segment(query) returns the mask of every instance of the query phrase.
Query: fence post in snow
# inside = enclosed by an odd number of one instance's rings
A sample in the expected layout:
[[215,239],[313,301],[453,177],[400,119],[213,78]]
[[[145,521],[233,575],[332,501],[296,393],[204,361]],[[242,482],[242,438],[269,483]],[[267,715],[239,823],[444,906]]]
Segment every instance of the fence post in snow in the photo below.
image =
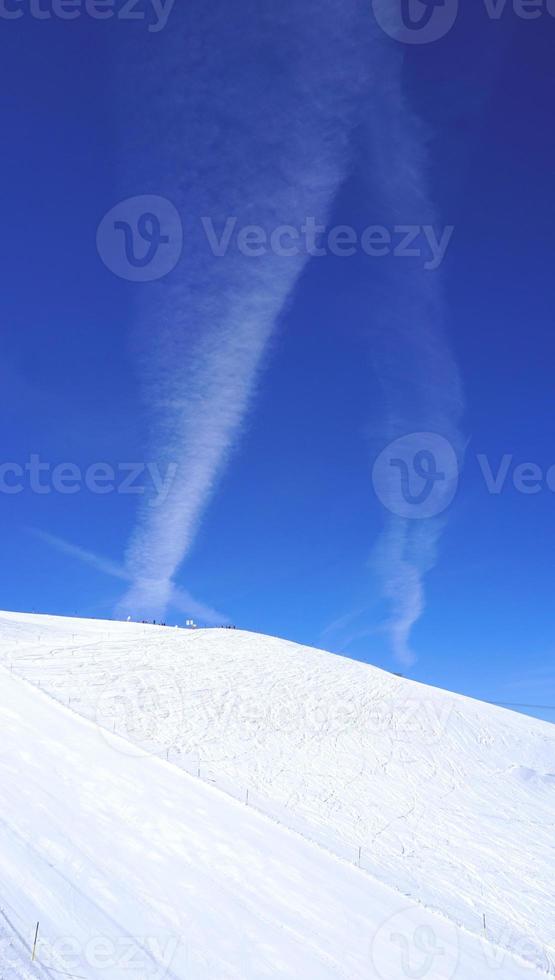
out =
[[483,922],[484,936],[487,936],[486,919],[485,913],[483,913]]
[[247,807],[249,804],[249,791],[247,787],[246,792],[246,800],[245,800]]
[[360,869],[361,863],[361,853],[362,849],[361,846],[359,846],[358,851],[358,865]]
[[36,949],[38,936],[39,926],[39,922],[37,922],[36,926],[33,946],[32,955],[32,961],[35,961]]

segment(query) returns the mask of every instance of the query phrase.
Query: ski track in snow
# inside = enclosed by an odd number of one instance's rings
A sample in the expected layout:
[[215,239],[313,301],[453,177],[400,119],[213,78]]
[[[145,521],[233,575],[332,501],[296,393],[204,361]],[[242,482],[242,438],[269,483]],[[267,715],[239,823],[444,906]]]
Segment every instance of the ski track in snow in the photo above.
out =
[[[166,977],[379,977],[371,940],[388,917],[411,905],[418,925],[431,921],[448,948],[454,928],[461,948],[456,977],[518,976],[555,969],[555,937],[552,878],[555,834],[555,733],[552,725],[399,678],[371,667],[280,640],[233,630],[176,631],[169,628],[0,613],[0,660],[5,667],[1,705],[4,736],[0,756],[3,808],[0,818],[0,906],[16,933],[0,917],[0,944],[12,943],[10,956],[20,964],[0,973],[1,980],[62,975],[44,957],[30,969],[28,943],[33,917],[44,919],[45,937],[77,936],[81,950],[87,936],[111,936],[113,965],[102,973],[81,962],[75,976],[123,978],[114,950],[121,937],[190,937],[174,955]],[[88,725],[24,685],[18,675],[103,729]],[[143,977],[157,975],[156,957],[138,942]],[[443,980],[451,960],[448,955],[420,976]],[[208,781],[244,803],[248,789],[250,810],[213,790]],[[374,877],[338,862],[321,848],[357,864]],[[322,846],[318,849],[286,831],[287,827]],[[392,962],[390,978],[410,975]],[[175,771],[175,765],[200,776],[200,780]],[[253,807],[285,826],[269,824]],[[485,913],[487,942],[480,937]],[[145,757],[143,750],[170,762]]]

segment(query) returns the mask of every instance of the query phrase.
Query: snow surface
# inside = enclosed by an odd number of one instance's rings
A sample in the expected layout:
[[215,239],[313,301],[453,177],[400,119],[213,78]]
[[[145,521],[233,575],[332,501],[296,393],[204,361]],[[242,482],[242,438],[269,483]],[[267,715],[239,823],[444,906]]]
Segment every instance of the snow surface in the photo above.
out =
[[[232,630],[183,631],[147,626],[0,613],[1,719],[0,768],[0,978],[71,976],[121,978],[364,978],[520,978],[555,971],[553,887],[555,808],[555,730],[551,725],[399,678],[371,667],[280,640]],[[36,964],[29,962],[35,922],[40,922]]]

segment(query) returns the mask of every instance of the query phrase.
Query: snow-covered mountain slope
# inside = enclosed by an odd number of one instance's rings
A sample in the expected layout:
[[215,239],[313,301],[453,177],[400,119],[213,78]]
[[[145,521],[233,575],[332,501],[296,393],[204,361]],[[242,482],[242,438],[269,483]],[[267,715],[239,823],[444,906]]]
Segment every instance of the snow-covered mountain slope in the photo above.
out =
[[[0,764],[1,817],[0,822],[0,976],[5,980],[81,977],[87,980],[262,980],[267,977],[282,980],[400,980],[404,977],[523,980],[544,973],[415,904],[368,875],[199,780],[152,756],[129,755],[117,736],[100,737],[96,728],[0,667],[0,722],[2,729]],[[30,962],[36,922],[39,926],[36,961]]]
[[[484,935],[495,950],[511,950],[543,970],[555,971],[555,923],[552,878],[555,844],[555,729],[551,725],[399,678],[371,667],[280,640],[231,630],[189,632],[138,625],[6,614],[0,614],[0,661],[74,710],[124,738],[105,736],[106,744],[98,749],[98,759],[121,757],[103,769],[136,767],[137,745],[202,778],[185,782],[198,793],[207,780],[260,810],[397,890],[397,909],[410,902],[441,910],[443,921],[463,925],[462,935]],[[354,868],[355,880],[372,878]],[[243,805],[241,819],[255,819]],[[484,965],[470,976],[487,976]],[[452,976],[431,971],[420,976]]]

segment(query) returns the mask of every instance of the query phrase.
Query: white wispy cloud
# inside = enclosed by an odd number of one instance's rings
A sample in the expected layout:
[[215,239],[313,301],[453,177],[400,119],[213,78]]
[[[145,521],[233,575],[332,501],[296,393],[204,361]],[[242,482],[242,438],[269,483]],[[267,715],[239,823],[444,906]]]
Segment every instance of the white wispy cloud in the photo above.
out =
[[[177,463],[178,472],[168,497],[159,508],[143,502],[125,559],[131,586],[117,607],[118,614],[162,615],[171,597],[174,577],[193,544],[202,517],[240,430],[271,335],[308,259],[307,255],[244,257],[232,246],[225,258],[212,255],[200,219],[208,218],[220,232],[229,217],[237,218],[237,227],[255,224],[269,232],[284,223],[299,228],[308,215],[324,222],[350,162],[349,142],[359,92],[375,68],[360,38],[360,28],[369,16],[352,0],[339,9],[333,0],[308,0],[302,6],[253,4],[231,10],[222,4],[185,4],[159,52],[159,61],[134,80],[133,104],[144,104],[146,115],[123,120],[134,164],[156,190],[171,199],[185,219],[185,258],[171,279],[151,289],[139,315],[135,338],[150,423],[150,452],[162,464]],[[164,180],[152,185],[152,173],[165,174]]]
[[[373,420],[371,445],[374,458],[392,441],[412,433],[434,433],[449,442],[461,467],[466,443],[459,427],[464,405],[460,374],[445,337],[447,316],[440,271],[426,271],[418,261],[392,257],[382,261],[380,281],[373,280],[369,319],[373,366],[382,405],[381,415]],[[368,561],[373,575],[372,594],[363,607],[359,596],[356,610],[346,615],[338,626],[327,627],[343,650],[356,640],[376,632],[377,600],[385,601],[389,608],[378,629],[387,634],[391,651],[400,664],[409,665],[416,659],[411,644],[411,632],[425,609],[425,577],[436,562],[440,537],[446,522],[446,515],[419,520],[407,519],[385,512],[385,525]],[[378,201],[377,210],[384,225],[441,226],[429,189],[429,164],[425,147],[427,134],[409,106],[403,89],[401,56],[392,54],[383,68],[380,90],[372,101],[365,128],[368,165],[365,183],[371,196]]]
[[[88,565],[101,573],[128,583],[131,579],[126,568],[89,550],[74,544],[60,537],[36,528],[28,528],[27,530],[45,543],[66,555]],[[196,599],[187,591],[173,586],[171,591],[169,600],[173,609],[189,617],[195,618],[209,625],[226,625],[230,618]]]
[[[374,337],[373,351],[375,371],[383,394],[384,416],[379,438],[374,444],[378,450],[389,441],[411,433],[431,432],[448,441],[462,467],[465,442],[460,426],[464,403],[460,374],[445,337],[447,316],[440,271],[429,272],[420,267],[404,268],[393,261],[388,294],[379,311],[380,329]],[[390,614],[386,624],[393,652],[398,661],[407,665],[414,661],[415,655],[410,643],[411,631],[425,609],[425,574],[435,565],[439,540],[446,520],[445,516],[413,521],[390,515],[372,556],[372,565],[381,580],[382,595],[389,602]],[[428,163],[421,125],[407,106],[400,69],[393,66],[387,96],[382,107],[390,122],[389,127],[379,127],[381,152],[376,173],[383,203],[406,224],[440,224],[428,185]]]
[[391,650],[397,661],[405,666],[413,664],[416,658],[410,643],[411,631],[422,615],[425,605],[424,577],[436,562],[436,548],[442,528],[442,521],[432,518],[424,525],[413,526],[412,521],[390,518],[374,550],[371,562],[381,582],[382,595],[389,603],[389,614],[385,622],[384,627],[389,636]]
[[28,532],[60,552],[94,568],[105,575],[121,579],[125,581],[128,577],[123,567],[90,551],[72,543],[60,537],[37,528],[27,528]]
[[[195,0],[174,11],[174,24],[159,42],[157,61],[150,63],[151,44],[134,52],[135,72],[126,65],[121,87],[122,166],[129,171],[129,186],[170,197],[184,219],[185,257],[171,277],[141,294],[133,341],[143,383],[149,431],[149,454],[162,466],[177,463],[177,475],[167,499],[158,508],[143,500],[124,564],[131,583],[116,612],[161,617],[172,596],[174,577],[193,545],[202,518],[241,428],[271,336],[306,264],[308,256],[246,258],[233,247],[224,258],[211,254],[200,219],[204,216],[221,232],[228,218],[237,218],[237,228],[254,223],[270,233],[278,224],[299,227],[310,214],[322,224],[350,168],[352,139],[360,152],[367,135],[367,190],[378,206],[370,218],[388,224],[437,225],[428,184],[424,134],[406,102],[402,84],[402,53],[375,26],[370,9],[354,0],[325,0],[283,5],[247,4],[230,13],[221,0],[209,6]],[[443,335],[445,315],[439,275],[393,258],[380,286],[374,281],[370,313],[376,377],[383,390],[384,414],[374,433],[377,452],[389,438],[420,430],[441,433],[462,456],[459,424],[463,400],[458,372]],[[425,607],[424,576],[432,565],[442,525],[433,520],[418,524],[390,517],[371,561],[390,609],[386,626],[396,657],[406,663],[412,659],[409,634]]]

